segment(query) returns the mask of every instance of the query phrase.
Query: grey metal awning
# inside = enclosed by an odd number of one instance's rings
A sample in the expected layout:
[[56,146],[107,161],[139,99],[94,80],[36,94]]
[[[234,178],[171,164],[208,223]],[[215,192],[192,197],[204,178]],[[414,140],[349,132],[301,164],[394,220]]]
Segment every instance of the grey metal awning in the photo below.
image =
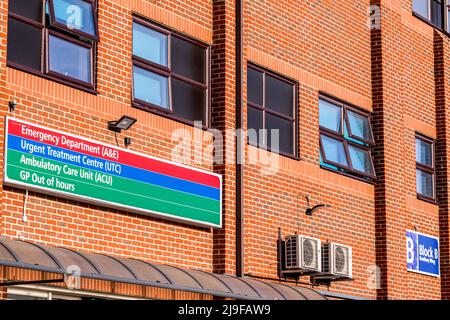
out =
[[160,265],[132,259],[117,258],[101,254],[84,253],[65,248],[45,246],[33,243],[9,239],[5,237],[0,237],[0,266],[26,269],[65,275],[68,267],[75,265],[80,268],[82,278],[102,280],[169,289],[206,294],[221,297],[248,300],[326,300],[323,295],[309,288],[266,282],[250,278],[239,278],[228,275],[209,273],[197,270],[186,270],[172,266]]

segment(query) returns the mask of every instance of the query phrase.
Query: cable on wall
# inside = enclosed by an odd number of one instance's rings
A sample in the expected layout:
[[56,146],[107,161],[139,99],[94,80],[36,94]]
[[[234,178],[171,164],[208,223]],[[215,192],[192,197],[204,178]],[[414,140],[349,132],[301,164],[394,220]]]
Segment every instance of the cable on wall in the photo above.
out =
[[24,197],[24,202],[23,209],[22,220],[25,224],[26,223],[28,219],[27,218],[26,212],[28,199],[28,191],[29,193],[28,189],[26,189]]

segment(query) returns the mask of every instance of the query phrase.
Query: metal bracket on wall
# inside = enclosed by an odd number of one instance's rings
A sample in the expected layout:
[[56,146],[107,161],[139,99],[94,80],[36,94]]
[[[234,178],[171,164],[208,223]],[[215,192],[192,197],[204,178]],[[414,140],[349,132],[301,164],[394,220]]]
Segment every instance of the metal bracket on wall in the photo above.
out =
[[325,285],[329,287],[330,287],[331,283],[334,282],[350,281],[354,281],[354,279],[352,278],[342,277],[330,275],[331,276],[325,275],[321,275],[317,276],[312,276],[311,279],[311,283],[316,286]]
[[[311,278],[320,274],[314,271],[294,270],[285,270],[281,272],[281,277],[285,279],[286,282],[289,279],[293,279],[298,283],[302,283],[298,280],[302,277],[308,276],[311,277]],[[312,280],[309,284],[313,286],[318,286],[322,284],[320,283],[314,283]]]

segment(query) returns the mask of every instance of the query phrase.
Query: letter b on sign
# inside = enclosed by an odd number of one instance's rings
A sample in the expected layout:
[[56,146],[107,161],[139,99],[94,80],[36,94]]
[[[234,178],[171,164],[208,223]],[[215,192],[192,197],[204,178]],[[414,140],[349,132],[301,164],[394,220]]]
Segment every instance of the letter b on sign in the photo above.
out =
[[413,239],[409,237],[407,237],[407,261],[408,265],[412,265],[414,263],[414,259],[415,251]]

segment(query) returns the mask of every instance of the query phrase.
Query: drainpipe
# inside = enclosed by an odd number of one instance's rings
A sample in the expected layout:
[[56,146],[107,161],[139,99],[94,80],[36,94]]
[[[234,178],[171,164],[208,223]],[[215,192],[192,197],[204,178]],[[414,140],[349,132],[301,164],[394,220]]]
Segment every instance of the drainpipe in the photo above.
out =
[[[243,163],[244,159],[245,138],[243,132],[242,131],[237,135],[236,148],[236,274],[239,278],[244,276],[244,238],[243,189],[244,167]],[[236,129],[243,129],[243,94],[242,92],[243,82],[243,7],[242,0],[236,0],[235,6],[236,16],[236,41],[235,45],[236,59]]]

